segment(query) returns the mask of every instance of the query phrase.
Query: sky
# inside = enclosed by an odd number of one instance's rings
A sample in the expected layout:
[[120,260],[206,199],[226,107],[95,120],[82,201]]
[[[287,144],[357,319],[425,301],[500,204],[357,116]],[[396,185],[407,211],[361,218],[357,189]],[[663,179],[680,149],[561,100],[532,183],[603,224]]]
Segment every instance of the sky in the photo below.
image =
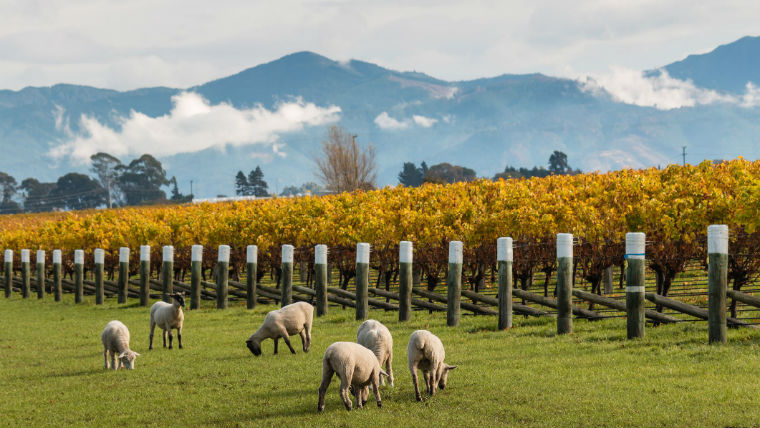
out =
[[63,82],[124,90],[153,86],[187,87],[225,76],[296,51],[309,50],[337,60],[360,59],[393,69],[421,71],[445,80],[463,80],[508,73],[542,73],[564,77],[603,76],[631,70],[655,69],[693,53],[703,53],[747,35],[759,35],[760,2],[740,0],[710,1],[564,1],[544,0],[518,1],[279,1],[256,2],[252,1],[64,0],[0,0],[0,88],[17,90],[27,86],[45,86]]

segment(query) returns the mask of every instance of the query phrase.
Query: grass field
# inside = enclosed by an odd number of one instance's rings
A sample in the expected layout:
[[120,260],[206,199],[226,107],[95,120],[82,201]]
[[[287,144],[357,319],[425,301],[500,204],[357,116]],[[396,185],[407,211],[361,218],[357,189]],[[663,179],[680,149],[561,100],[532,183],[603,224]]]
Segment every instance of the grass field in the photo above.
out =
[[[495,318],[464,316],[460,328],[445,327],[445,314],[414,313],[412,323],[398,324],[395,313],[371,310],[371,316],[384,322],[394,335],[396,388],[382,387],[383,408],[378,409],[371,398],[364,410],[346,412],[337,394],[338,382],[336,377],[328,390],[325,414],[316,413],[322,354],[332,341],[354,340],[357,326],[353,311],[331,306],[329,317],[315,319],[312,350],[305,354],[300,350],[300,339],[294,337],[295,356],[282,345],[280,355],[272,356],[273,342],[264,342],[264,356],[254,359],[243,343],[273,306],[262,306],[251,312],[235,303],[226,311],[207,309],[186,312],[183,350],[167,350],[160,347],[148,352],[148,310],[134,305],[118,306],[113,298],[96,308],[90,295],[84,305],[75,306],[69,294],[63,303],[15,297],[0,300],[0,426],[337,426],[341,427],[418,426],[706,426],[739,427],[760,426],[760,331],[730,330],[728,346],[707,346],[706,323],[686,323],[647,329],[646,340],[625,341],[625,320],[576,321],[574,335],[556,337],[554,321],[516,318],[515,328],[506,332],[494,331]],[[439,335],[446,347],[448,363],[460,366],[449,376],[449,387],[431,399],[417,404],[406,365],[405,345],[411,331],[424,327]],[[104,371],[100,334],[106,322],[119,318],[130,328],[132,349],[141,353],[134,371]]]

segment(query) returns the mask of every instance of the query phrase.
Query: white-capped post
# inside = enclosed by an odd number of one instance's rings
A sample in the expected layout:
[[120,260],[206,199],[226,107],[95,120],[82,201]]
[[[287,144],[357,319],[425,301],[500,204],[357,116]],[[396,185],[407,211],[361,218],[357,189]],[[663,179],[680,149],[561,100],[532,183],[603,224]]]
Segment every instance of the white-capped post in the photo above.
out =
[[315,246],[315,263],[314,267],[315,271],[316,308],[318,317],[326,315],[328,310],[327,283],[327,257],[328,249],[326,245],[320,244]]
[[74,251],[74,271],[75,293],[75,303],[83,303],[84,285],[83,281],[84,279],[84,251],[80,249]]
[[26,249],[21,249],[22,279],[22,298],[29,298],[30,294],[30,280],[31,282],[30,273],[30,250]]
[[246,248],[246,287],[247,309],[253,309],[256,307],[257,299],[257,263],[258,249],[257,245],[248,245]]
[[358,243],[356,253],[356,320],[366,320],[368,317],[369,306],[368,299],[369,277],[370,243]]
[[230,245],[220,245],[218,248],[217,275],[217,309],[226,309],[228,306],[228,280],[229,272],[230,250]]
[[98,248],[94,250],[94,271],[96,294],[96,305],[104,304],[104,275],[103,277],[104,269],[104,250],[102,249]]
[[45,259],[46,255],[44,250],[37,250],[36,255],[36,267],[37,279],[36,277],[37,295],[38,299],[44,298],[45,294],[45,279],[46,275],[45,268]]
[[8,298],[12,295],[13,265],[13,250],[6,249],[4,253],[4,281],[5,297]]
[[62,300],[62,254],[61,250],[54,250],[52,256],[52,263],[53,285],[54,299],[57,303]]
[[201,293],[202,267],[203,245],[193,245],[191,248],[191,295],[190,310],[200,309]]
[[512,298],[513,279],[512,275],[513,253],[513,239],[510,237],[501,237],[497,239],[498,289],[498,311],[499,315],[497,329],[502,330],[512,328],[513,323]]
[[645,307],[644,303],[645,295],[645,234],[640,232],[631,232],[626,234],[625,249],[625,258],[627,262],[626,277],[626,301],[627,323],[627,338],[629,339],[645,337]]
[[281,305],[283,307],[292,303],[292,281],[293,273],[294,251],[294,246],[287,244],[281,246],[281,261],[282,259],[281,268]]
[[130,250],[128,247],[120,247],[119,252],[119,263],[117,285],[118,290],[117,297],[117,303],[122,304],[127,303],[128,291],[129,270]]
[[572,293],[573,271],[573,235],[568,233],[559,233],[557,236],[557,260],[558,264],[557,293],[558,316],[557,317],[557,330],[558,334],[564,334],[571,333],[573,328],[572,311]]
[[461,309],[461,279],[463,259],[463,243],[460,241],[451,241],[449,245],[449,265],[447,280],[447,325],[453,327],[459,324]]
[[174,247],[170,245],[167,245],[162,247],[162,266],[161,270],[162,290],[162,300],[168,303],[172,302],[171,294],[173,294],[173,276],[174,268],[173,270],[174,256]]
[[729,230],[727,225],[710,225],[707,232],[708,238],[708,329],[709,343],[725,343],[727,339],[727,328],[726,302],[728,266],[727,268],[728,254]]
[[151,247],[148,245],[141,245],[140,248],[140,293],[139,291],[140,306],[148,306],[149,298],[149,285],[151,270],[151,264],[150,260],[151,254]]
[[399,245],[399,321],[410,321],[412,312],[412,307],[411,303],[413,283],[413,243],[410,241],[401,241]]

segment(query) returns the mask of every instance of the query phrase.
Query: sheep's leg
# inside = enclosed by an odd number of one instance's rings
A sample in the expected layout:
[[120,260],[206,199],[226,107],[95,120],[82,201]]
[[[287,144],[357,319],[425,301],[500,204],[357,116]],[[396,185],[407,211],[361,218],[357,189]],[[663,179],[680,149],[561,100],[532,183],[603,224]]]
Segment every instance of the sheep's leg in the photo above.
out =
[[[382,407],[381,397],[379,390],[379,377],[381,377],[378,372],[374,372],[371,378],[371,383],[378,407]],[[368,390],[365,386],[365,403],[368,395]]]
[[177,328],[177,332],[178,344],[179,349],[181,349],[183,348],[182,343],[182,338],[181,333],[182,329],[181,328]]
[[[337,373],[341,381],[340,390],[340,395],[343,401],[345,406],[348,411],[352,410],[352,402],[350,396],[349,389],[353,375],[353,368],[346,368],[346,373],[344,373],[342,377],[340,373]],[[357,400],[358,404],[361,404],[359,400]]]
[[311,341],[311,330],[312,326],[310,322],[305,323],[305,332],[306,342],[304,346],[304,350],[306,353],[310,349]]
[[116,362],[117,361],[121,361],[116,358],[116,355],[112,350],[111,355],[111,368],[114,370],[118,370],[119,367],[118,366]]
[[332,369],[327,361],[323,359],[323,372],[322,381],[320,385],[319,390],[318,411],[324,411],[325,403],[325,396],[327,388],[328,388],[334,373],[333,369]]
[[438,374],[438,370],[431,372],[431,380],[430,391],[430,395],[433,396],[436,394],[438,383],[440,379],[440,377]]
[[282,337],[285,343],[288,347],[293,355],[294,354],[297,353],[296,352],[292,346],[288,336],[286,335]]
[[299,333],[300,336],[302,341],[302,347],[304,352],[308,352],[307,336],[306,335],[305,329]]
[[412,362],[409,367],[411,374],[414,387],[415,395],[415,397],[417,401],[421,401],[422,399],[419,389],[418,382],[417,367],[417,363],[413,362]]
[[109,367],[108,362],[108,358],[107,353],[108,355],[108,350],[106,349],[105,348],[103,353],[104,357],[104,369],[108,369]]
[[172,349],[173,336],[171,328],[166,331],[168,332],[168,336],[169,344],[168,349]]
[[154,331],[156,324],[151,319],[150,326],[150,341],[149,350],[151,350],[153,349],[153,345]]
[[278,352],[278,347],[279,337],[275,337],[277,338],[274,338],[274,354],[276,355]]
[[432,395],[431,382],[432,376],[430,372],[424,372],[423,374],[426,386],[426,391],[428,395]]
[[[394,387],[394,378],[392,366],[392,354],[393,353],[389,354],[386,360],[386,371],[388,375],[388,379],[387,381],[390,387]],[[381,376],[381,379],[383,379],[383,376]]]
[[167,331],[165,330],[164,329],[162,334],[163,342],[163,347],[166,348],[167,346]]

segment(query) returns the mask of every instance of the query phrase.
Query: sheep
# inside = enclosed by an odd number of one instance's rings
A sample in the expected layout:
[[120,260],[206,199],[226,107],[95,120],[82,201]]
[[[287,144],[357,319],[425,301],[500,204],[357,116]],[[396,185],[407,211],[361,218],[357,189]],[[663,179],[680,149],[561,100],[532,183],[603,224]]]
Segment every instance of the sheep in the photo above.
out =
[[349,396],[349,388],[353,389],[357,400],[357,407],[362,409],[368,398],[369,384],[373,389],[378,407],[383,407],[379,391],[379,377],[389,375],[381,368],[377,358],[371,350],[359,344],[351,342],[335,342],[328,347],[323,358],[323,366],[322,381],[319,388],[318,411],[324,411],[325,405],[325,394],[334,374],[336,373],[341,382],[339,393],[347,410],[352,410],[352,402]]
[[311,344],[311,331],[313,319],[313,306],[305,302],[298,302],[285,306],[278,310],[270,311],[266,316],[264,321],[258,330],[249,337],[246,341],[246,345],[254,356],[261,356],[261,342],[266,339],[274,339],[274,354],[278,353],[278,342],[281,337],[292,353],[296,353],[289,340],[289,336],[299,334],[301,338],[304,352],[308,352]]
[[445,389],[449,371],[454,369],[458,366],[451,366],[444,363],[445,353],[444,346],[439,338],[427,330],[417,330],[411,334],[407,348],[407,356],[409,368],[414,386],[416,401],[422,400],[418,385],[417,368],[422,369],[427,388],[427,393],[434,396],[437,388]]
[[[136,357],[140,354],[129,349],[130,334],[128,328],[121,322],[117,320],[113,320],[108,323],[101,334],[101,339],[104,349],[104,368],[109,370],[108,355],[110,351],[111,367],[114,371],[122,367],[130,370],[134,368]],[[117,354],[119,363],[116,365],[116,360]]]
[[179,348],[183,348],[181,335],[182,331],[184,316],[182,308],[185,306],[184,292],[168,294],[172,299],[172,303],[168,303],[160,301],[153,304],[150,311],[150,344],[149,349],[153,350],[153,344],[154,330],[157,324],[163,331],[163,346],[166,347],[166,337],[168,332],[169,344],[168,348],[172,349],[173,336],[171,330],[176,328]]
[[[357,343],[362,345],[373,351],[376,356],[381,367],[385,366],[385,369],[388,374],[388,385],[394,387],[394,377],[392,368],[393,352],[393,340],[390,332],[387,327],[378,321],[370,319],[363,322],[359,327],[357,333]],[[385,378],[381,378],[381,385],[385,382]]]

